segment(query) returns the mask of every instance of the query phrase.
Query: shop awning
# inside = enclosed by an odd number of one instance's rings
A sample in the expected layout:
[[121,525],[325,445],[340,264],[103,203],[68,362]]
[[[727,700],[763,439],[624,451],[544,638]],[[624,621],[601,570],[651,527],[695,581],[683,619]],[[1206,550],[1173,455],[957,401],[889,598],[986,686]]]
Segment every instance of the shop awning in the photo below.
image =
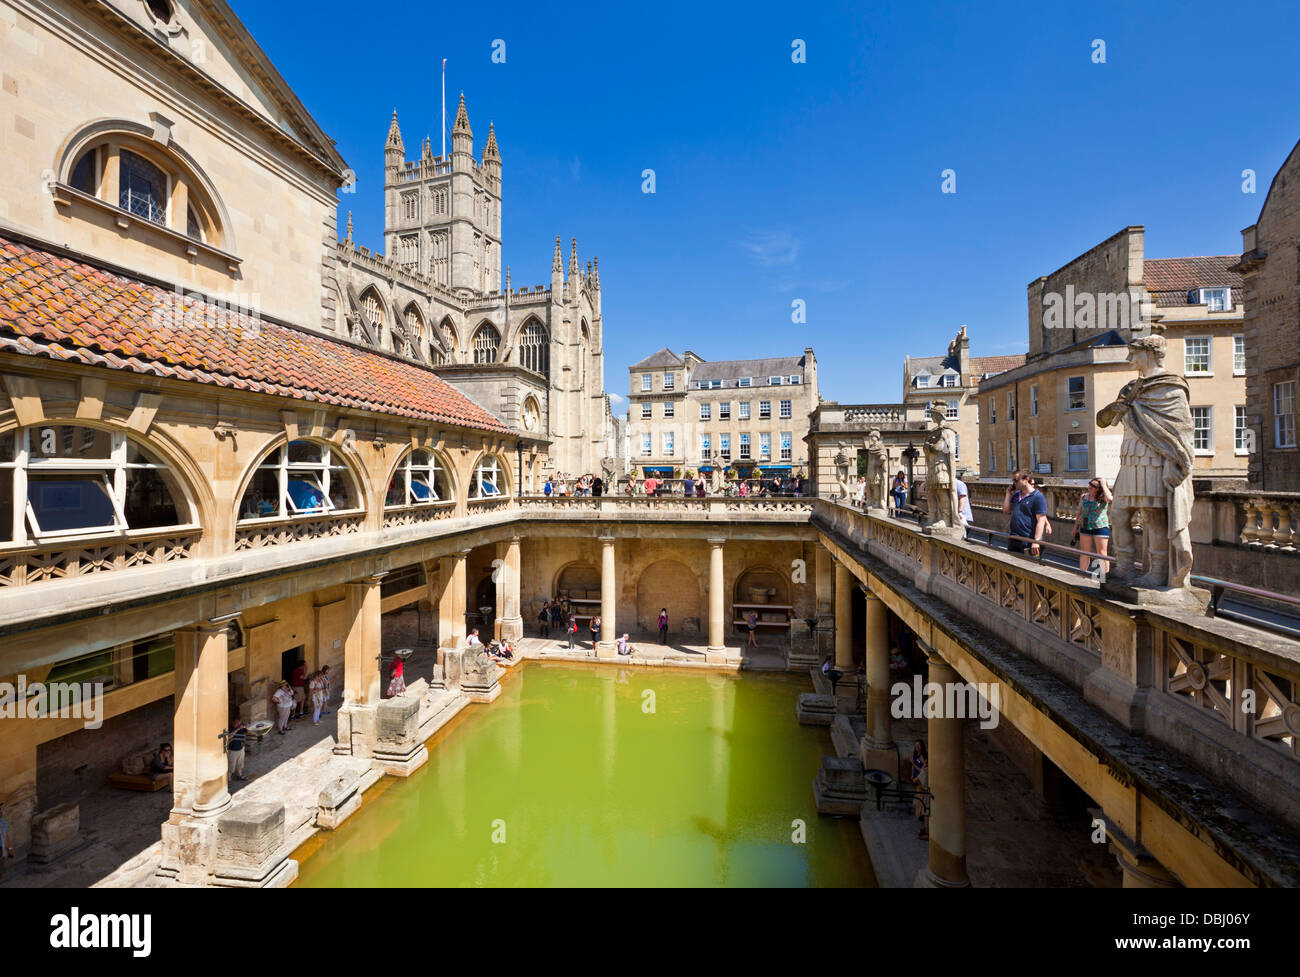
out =
[[670,466],[643,466],[645,474],[648,476],[652,475],[664,477],[671,477],[674,469]]

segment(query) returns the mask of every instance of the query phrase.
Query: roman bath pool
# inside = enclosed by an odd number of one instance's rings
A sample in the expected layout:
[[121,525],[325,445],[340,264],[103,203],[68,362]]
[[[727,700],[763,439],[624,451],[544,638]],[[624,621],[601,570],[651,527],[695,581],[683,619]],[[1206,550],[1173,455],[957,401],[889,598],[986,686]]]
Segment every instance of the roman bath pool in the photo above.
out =
[[794,713],[797,693],[808,690],[807,678],[781,673],[681,673],[662,669],[528,663],[509,677],[497,702],[471,707],[429,742],[430,762],[408,780],[385,779],[368,795],[366,804],[336,832],[318,834],[298,852],[302,887],[411,886],[858,886],[875,884],[856,820],[818,817],[811,788],[822,756],[834,754],[826,728],[798,726]]

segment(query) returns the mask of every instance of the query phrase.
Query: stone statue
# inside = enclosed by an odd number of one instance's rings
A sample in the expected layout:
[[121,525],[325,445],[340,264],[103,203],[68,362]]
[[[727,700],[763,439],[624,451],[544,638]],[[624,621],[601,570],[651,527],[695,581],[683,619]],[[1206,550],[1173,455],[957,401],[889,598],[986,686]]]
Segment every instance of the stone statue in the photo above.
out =
[[850,469],[850,459],[841,445],[834,458],[836,479],[838,484],[838,494],[833,497],[837,499],[847,500],[851,499],[854,491]]
[[877,428],[868,432],[866,443],[867,463],[867,488],[866,493],[867,507],[874,509],[888,509],[889,472],[890,458],[881,433]]
[[958,494],[956,484],[955,465],[957,441],[955,430],[946,424],[946,405],[936,402],[930,405],[928,415],[930,424],[924,444],[927,471],[925,484],[927,504],[926,529],[961,529]]
[[[1190,524],[1193,502],[1193,425],[1189,403],[1189,388],[1185,379],[1163,371],[1167,341],[1157,334],[1130,341],[1128,356],[1140,375],[1123,387],[1117,400],[1098,411],[1097,422],[1103,428],[1120,422],[1124,430],[1120,451],[1120,468],[1113,487],[1111,555],[1115,558],[1107,577],[1132,586],[1148,588],[1188,588],[1192,557]],[[1142,526],[1142,552],[1136,552],[1131,520],[1136,510],[1140,515]],[[1143,575],[1134,580],[1134,561],[1140,557]]]

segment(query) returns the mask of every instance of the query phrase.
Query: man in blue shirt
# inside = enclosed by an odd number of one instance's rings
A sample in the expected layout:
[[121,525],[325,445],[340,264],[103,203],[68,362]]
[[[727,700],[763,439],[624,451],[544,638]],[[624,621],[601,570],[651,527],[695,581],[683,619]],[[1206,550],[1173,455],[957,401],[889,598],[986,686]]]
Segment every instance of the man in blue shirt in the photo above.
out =
[[1009,532],[1012,536],[1029,538],[1035,541],[1029,545],[1022,539],[1012,539],[1008,541],[1008,551],[1017,553],[1024,552],[1027,547],[1031,555],[1036,556],[1041,552],[1038,543],[1046,532],[1050,532],[1045,499],[1035,486],[1028,471],[1022,470],[1015,473],[1004,497],[1003,512],[1011,516]]

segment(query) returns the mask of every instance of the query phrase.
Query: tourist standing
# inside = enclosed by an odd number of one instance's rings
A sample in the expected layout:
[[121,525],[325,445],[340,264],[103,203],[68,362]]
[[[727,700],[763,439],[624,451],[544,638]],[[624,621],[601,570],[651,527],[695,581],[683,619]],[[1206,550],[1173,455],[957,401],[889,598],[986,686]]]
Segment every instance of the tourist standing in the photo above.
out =
[[[1091,480],[1081,499],[1075,523],[1075,535],[1078,547],[1088,553],[1095,553],[1100,557],[1107,557],[1110,533],[1109,508],[1114,496],[1103,478],[1097,477]],[[1080,555],[1080,569],[1086,572],[1093,570],[1093,565],[1107,562]]]
[[568,648],[571,650],[575,648],[577,625],[576,615],[570,613],[566,627],[568,638]]
[[892,482],[890,494],[894,504],[893,514],[897,515],[901,513],[906,504],[908,485],[907,479],[903,471],[899,470]]
[[924,742],[919,739],[914,742],[914,748],[911,764],[911,781],[916,789],[914,796],[914,814],[918,821],[922,822],[923,826],[917,837],[922,840],[928,839],[928,824],[926,820],[925,794],[928,790],[928,756]]
[[313,675],[308,685],[308,690],[313,712],[313,725],[319,725],[323,707],[327,701],[328,680],[323,670]]
[[549,599],[544,602],[538,615],[539,627],[539,632],[542,637],[548,637],[550,632],[550,618],[551,604]]
[[666,607],[661,609],[658,619],[659,642],[662,646],[667,644],[667,639],[669,619]]
[[751,610],[747,618],[748,640],[747,646],[757,648],[756,633],[758,618],[756,611]]
[[865,475],[859,476],[855,496],[855,502],[858,507],[864,507],[866,499],[867,481]]
[[593,479],[592,486],[592,495],[595,497],[603,497],[605,490],[605,482],[601,477],[597,476]]
[[[322,706],[327,706],[330,700],[331,690],[331,680],[329,674],[330,666],[324,665],[320,671],[321,686],[323,694]],[[320,716],[328,716],[331,712],[326,708],[322,708]]]
[[823,661],[821,669],[823,675],[830,681],[832,690],[831,695],[835,697],[837,683],[843,675],[843,672],[833,666],[831,656],[827,656]]
[[601,619],[599,615],[594,615],[588,624],[592,639],[592,650],[594,652],[600,639]]
[[702,478],[697,481],[696,488],[696,494],[697,498],[706,498],[706,483]]
[[[1013,479],[1004,496],[1003,512],[1011,516],[1009,530],[1010,536],[1022,538],[1008,540],[1008,551],[1016,553],[1023,553],[1027,547],[1032,556],[1037,556],[1040,552],[1039,541],[1049,528],[1046,503],[1043,495],[1038,490],[1028,470],[1020,470],[1013,475]],[[1025,540],[1032,540],[1028,545]]]
[[229,775],[232,780],[243,781],[247,779],[244,775],[244,765],[247,728],[245,723],[237,717],[232,726],[227,732],[227,751],[229,766]]
[[688,473],[685,478],[684,483],[684,497],[692,497],[695,493],[695,480],[692,473]]
[[551,496],[554,490],[554,486],[551,478],[548,477],[543,487],[543,492],[544,496],[549,497]]
[[288,682],[282,680],[279,687],[272,697],[277,709],[278,718],[276,731],[283,735],[287,732],[294,703],[294,695]]
[[387,691],[388,698],[392,698],[404,696],[406,689],[404,678],[404,660],[400,657],[396,657],[393,664],[391,676]]
[[958,513],[963,526],[973,525],[973,511],[971,507],[968,487],[964,481],[958,477],[955,482],[958,499]]
[[290,683],[294,702],[294,710],[293,719],[304,718],[306,695],[305,689],[307,672],[304,660],[299,660],[293,671]]

